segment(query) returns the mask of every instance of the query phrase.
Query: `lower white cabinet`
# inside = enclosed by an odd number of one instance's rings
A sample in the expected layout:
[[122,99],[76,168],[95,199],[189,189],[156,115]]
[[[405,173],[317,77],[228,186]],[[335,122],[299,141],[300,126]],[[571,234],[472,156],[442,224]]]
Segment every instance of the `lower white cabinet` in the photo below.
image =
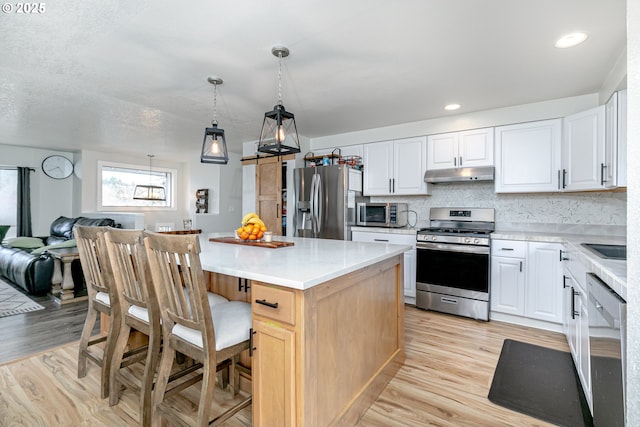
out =
[[591,408],[592,403],[591,380],[589,326],[589,321],[587,308],[588,298],[586,283],[586,267],[577,260],[575,256],[570,250],[566,250],[564,254],[563,283],[563,328],[585,396]]
[[491,273],[491,311],[561,324],[563,320],[562,315],[562,270],[560,258],[560,252],[562,245],[558,243],[551,243],[499,240],[492,240]]
[[361,242],[371,242],[410,245],[412,249],[404,253],[404,294],[406,303],[415,304],[416,290],[416,262],[417,258],[416,247],[416,234],[402,234],[394,233],[388,229],[379,228],[374,231],[352,231],[352,241]]

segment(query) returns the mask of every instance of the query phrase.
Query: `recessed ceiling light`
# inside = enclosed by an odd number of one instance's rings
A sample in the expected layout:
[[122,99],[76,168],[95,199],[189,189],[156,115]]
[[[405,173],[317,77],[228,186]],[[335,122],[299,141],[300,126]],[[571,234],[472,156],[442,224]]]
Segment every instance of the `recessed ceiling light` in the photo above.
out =
[[585,41],[588,37],[586,33],[580,32],[577,32],[565,35],[558,39],[555,44],[555,47],[560,48],[567,48],[575,46]]
[[450,111],[456,110],[460,108],[461,106],[460,104],[452,103],[454,104],[449,104],[444,107],[445,110]]

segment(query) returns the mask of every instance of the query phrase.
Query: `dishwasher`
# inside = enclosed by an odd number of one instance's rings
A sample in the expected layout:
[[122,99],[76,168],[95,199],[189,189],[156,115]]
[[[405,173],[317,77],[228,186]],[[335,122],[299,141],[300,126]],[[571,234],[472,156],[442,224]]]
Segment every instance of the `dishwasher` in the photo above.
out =
[[593,426],[625,426],[626,368],[625,360],[626,340],[626,302],[594,274],[587,274],[589,339],[593,412]]

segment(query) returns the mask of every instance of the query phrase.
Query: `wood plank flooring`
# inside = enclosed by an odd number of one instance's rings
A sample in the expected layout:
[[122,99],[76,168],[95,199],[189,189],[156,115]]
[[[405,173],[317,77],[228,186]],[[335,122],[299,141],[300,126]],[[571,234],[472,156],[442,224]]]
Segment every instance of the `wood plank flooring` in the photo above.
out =
[[[2,363],[79,340],[81,332],[86,316],[88,303],[86,301],[66,304],[61,306],[55,302],[47,295],[37,296],[27,295],[33,300],[45,307],[44,310],[31,312],[0,318],[0,363]],[[99,333],[99,325],[93,332]],[[18,290],[25,293],[21,288],[13,286]]]
[[[551,425],[495,405],[486,398],[504,339],[509,338],[567,351],[569,347],[561,334],[496,322],[482,322],[406,307],[406,361],[404,365],[359,422],[358,426],[539,426]],[[107,400],[99,399],[99,370],[90,363],[87,378],[76,379],[77,355],[77,343],[0,366],[0,425],[25,426],[88,425],[137,426],[138,405],[136,396],[128,391],[124,391],[120,404],[111,408]],[[251,422],[251,411],[248,407],[223,425],[227,427],[249,426]],[[229,394],[224,391],[217,391],[224,405],[231,404]],[[190,411],[195,407],[186,400],[176,403]]]

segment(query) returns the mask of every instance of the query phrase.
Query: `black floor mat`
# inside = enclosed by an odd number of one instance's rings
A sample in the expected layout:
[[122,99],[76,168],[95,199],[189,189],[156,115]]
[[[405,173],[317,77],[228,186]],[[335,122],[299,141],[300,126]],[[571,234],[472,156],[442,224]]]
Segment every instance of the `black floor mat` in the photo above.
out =
[[542,420],[562,426],[579,427],[593,425],[587,402],[581,387],[570,353],[507,339],[504,343],[494,375],[488,398],[494,403],[512,410],[526,414]]

